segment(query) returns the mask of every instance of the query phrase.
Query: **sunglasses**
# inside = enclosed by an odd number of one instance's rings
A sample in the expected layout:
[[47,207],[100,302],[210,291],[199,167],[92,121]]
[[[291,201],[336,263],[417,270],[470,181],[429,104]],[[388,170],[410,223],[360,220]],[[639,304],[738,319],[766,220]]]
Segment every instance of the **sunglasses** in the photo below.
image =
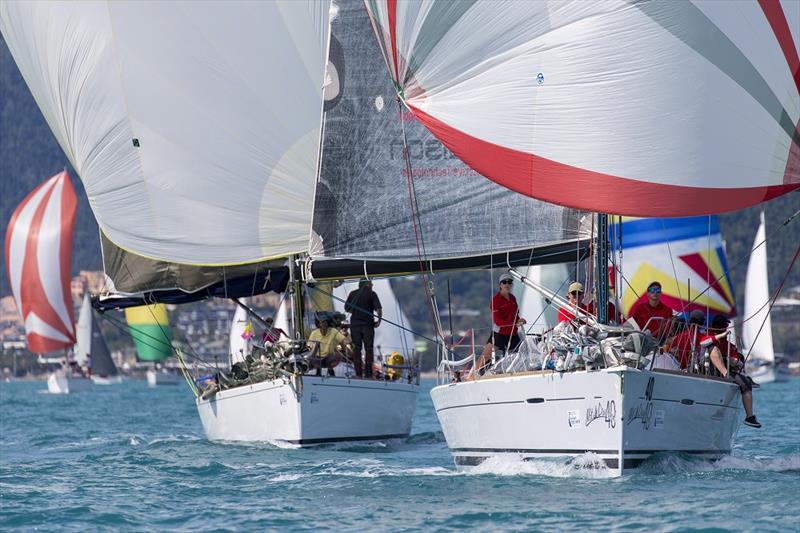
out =
[[576,297],[584,293],[581,291],[573,291],[569,293],[569,294]]
[[513,281],[511,280],[504,280],[499,283],[503,284],[513,284]]
[[650,293],[654,293],[654,294],[663,292],[662,291],[662,289],[658,287],[652,287],[648,289],[649,294]]

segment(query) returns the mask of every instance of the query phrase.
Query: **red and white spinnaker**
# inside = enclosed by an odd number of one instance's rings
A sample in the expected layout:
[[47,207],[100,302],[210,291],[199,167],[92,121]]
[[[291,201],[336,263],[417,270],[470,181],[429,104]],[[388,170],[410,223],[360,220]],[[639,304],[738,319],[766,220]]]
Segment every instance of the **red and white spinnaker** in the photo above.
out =
[[67,171],[63,171],[40,185],[25,198],[13,213],[6,232],[5,249],[6,264],[16,305],[23,318],[29,350],[35,353],[46,353],[68,348],[75,344],[74,313],[70,289],[73,231],[77,207],[77,199]]
[[406,106],[451,151],[479,173],[519,193],[553,203],[586,210],[638,216],[663,217],[700,215],[743,208],[800,188],[800,3],[790,0],[719,2],[696,0],[680,2],[591,2],[478,0],[459,2],[399,2],[395,0],[370,0],[365,2],[388,69]]

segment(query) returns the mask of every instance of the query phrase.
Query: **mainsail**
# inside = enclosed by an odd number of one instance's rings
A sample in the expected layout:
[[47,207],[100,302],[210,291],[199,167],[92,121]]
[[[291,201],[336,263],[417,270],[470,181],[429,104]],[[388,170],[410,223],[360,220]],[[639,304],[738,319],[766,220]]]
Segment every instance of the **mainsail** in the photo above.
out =
[[88,291],[85,289],[77,326],[77,340],[75,352],[75,358],[79,365],[84,366],[90,357],[92,373],[96,375],[105,377],[118,375],[118,371],[114,363],[102,333],[97,322]]
[[172,337],[167,309],[163,303],[145,306],[126,308],[125,315],[129,328],[130,334],[135,343],[138,360],[146,362],[160,362],[170,356],[172,349]]
[[533,1],[398,2],[394,0],[365,0],[389,72],[406,107],[458,157],[481,174],[521,194],[580,209],[637,216],[683,216],[716,213],[751,206],[800,187],[800,65],[797,51],[800,40],[800,4],[795,1],[725,2]]
[[661,300],[676,311],[687,313],[697,309],[712,317],[718,313],[733,318],[736,314],[735,299],[717,216],[700,217],[639,219],[623,218],[621,224],[611,226],[611,240],[619,250],[616,236],[622,236],[623,278],[617,278],[615,283],[621,290],[624,316],[628,316],[635,303],[647,300],[647,286],[655,280],[662,284]]
[[73,232],[77,205],[77,199],[67,172],[63,171],[40,185],[30,193],[14,211],[6,231],[5,248],[6,266],[16,305],[24,321],[29,351],[36,353],[46,353],[70,348],[76,342],[74,326],[74,312],[70,289]]
[[771,296],[769,291],[767,261],[767,249],[764,212],[760,213],[760,223],[755,238],[751,255],[748,264],[745,287],[744,312],[742,331],[743,342],[748,347],[753,358],[773,362],[775,358],[774,354],[769,301]]
[[311,256],[395,261],[416,260],[420,254],[427,260],[465,257],[552,245],[589,237],[580,231],[581,213],[519,195],[482,177],[457,158],[405,109],[399,107],[395,87],[387,74],[362,0],[335,1],[335,14],[331,21],[331,41],[328,68],[330,84],[326,96],[320,178],[316,191],[313,226],[316,238],[312,244]]

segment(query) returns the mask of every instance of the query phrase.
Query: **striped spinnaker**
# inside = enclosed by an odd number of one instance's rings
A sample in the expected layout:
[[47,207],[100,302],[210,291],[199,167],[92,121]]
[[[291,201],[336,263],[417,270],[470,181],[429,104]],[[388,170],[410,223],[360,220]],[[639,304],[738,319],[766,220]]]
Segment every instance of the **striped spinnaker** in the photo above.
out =
[[16,305],[24,321],[29,351],[36,353],[46,353],[68,348],[75,343],[74,313],[70,290],[73,231],[77,206],[77,198],[67,172],[63,171],[44,182],[31,192],[13,212],[6,232],[5,249],[6,265]]

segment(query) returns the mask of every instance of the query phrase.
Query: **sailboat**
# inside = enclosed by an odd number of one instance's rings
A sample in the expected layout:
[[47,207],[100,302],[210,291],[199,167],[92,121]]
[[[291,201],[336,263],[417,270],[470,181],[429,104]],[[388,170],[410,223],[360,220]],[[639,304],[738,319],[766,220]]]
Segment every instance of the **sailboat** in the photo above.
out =
[[768,304],[771,297],[769,289],[767,263],[767,248],[764,211],[760,215],[760,222],[755,238],[748,265],[745,285],[744,314],[742,328],[742,340],[747,349],[744,353],[749,353],[748,364],[748,373],[756,383],[764,384],[776,381],[777,376],[773,344],[770,311]]
[[[114,290],[97,305],[121,307],[156,301],[172,303],[289,290],[293,337],[303,339],[303,288],[317,281],[420,273],[424,279],[446,270],[526,267],[587,257],[590,211],[635,216],[690,216],[742,208],[798,188],[797,147],[793,140],[797,94],[790,70],[773,69],[755,88],[752,64],[718,28],[741,20],[718,17],[722,4],[594,3],[511,3],[498,10],[495,2],[413,3],[361,2],[216,4],[65,4],[54,17],[51,4],[0,4],[0,30],[57,138],[81,175],[103,234],[104,265]],[[568,372],[530,371],[453,384],[445,373],[431,395],[455,462],[467,468],[493,455],[574,456],[591,450],[619,472],[666,448],[715,457],[728,454],[741,417],[738,388],[728,381],[648,370],[637,363]],[[415,383],[316,377],[291,374],[196,399],[203,427],[211,439],[266,440],[294,446],[408,435],[418,388]],[[424,280],[438,337],[443,338],[430,279]],[[61,82],[93,88],[96,99],[65,89]],[[707,46],[710,31],[722,33],[723,51]],[[787,25],[782,11],[769,10],[765,18]],[[607,217],[596,217],[596,235],[606,234]],[[778,45],[762,53],[784,61]],[[596,257],[607,254],[601,237]],[[758,31],[774,34],[763,20]],[[747,7],[764,19],[757,3]],[[601,282],[597,299],[608,298]],[[55,76],[65,68],[75,76]],[[32,46],[37,35],[47,44]]]
[[91,367],[91,378],[94,383],[100,385],[109,385],[122,383],[122,379],[112,358],[102,333],[98,325],[86,286],[84,286],[84,293],[77,326],[77,342],[75,346],[75,358],[79,365]]
[[[390,74],[405,107],[458,157],[487,178],[525,195],[599,213],[595,219],[595,299],[607,300],[608,214],[652,217],[703,216],[756,204],[800,188],[800,100],[795,36],[800,35],[796,9],[785,3],[739,3],[733,17],[728,4],[699,2],[517,3],[472,2],[446,5],[373,1],[366,4]],[[458,361],[443,359],[439,382],[430,394],[456,465],[469,469],[496,455],[523,461],[549,457],[573,458],[588,453],[620,475],[660,452],[680,452],[713,459],[729,453],[743,416],[738,385],[703,373],[652,368],[654,352],[633,341],[630,350],[615,351],[614,344],[643,335],[637,328],[607,326],[604,306],[600,305],[597,319],[583,317],[589,324],[553,335],[541,345],[540,359],[518,372],[492,372],[471,382],[450,381]],[[557,354],[569,361],[584,361],[562,371],[542,370],[544,361]],[[559,297],[511,268],[510,273],[517,280],[558,301]]]
[[146,372],[146,379],[149,386],[154,387],[160,385],[176,385],[180,383],[180,375],[169,370],[164,363],[172,352],[172,340],[167,309],[164,304],[153,304],[153,305],[125,308],[125,315],[131,336],[136,347],[137,360],[148,365]]
[[7,227],[5,243],[6,266],[17,308],[23,317],[29,351],[40,355],[49,354],[45,359],[62,363],[62,368],[48,376],[48,392],[56,394],[76,392],[90,389],[94,384],[71,356],[70,352],[76,343],[73,305],[70,291],[72,246],[77,199],[67,172],[63,171],[50,178],[27,195],[13,213]]

